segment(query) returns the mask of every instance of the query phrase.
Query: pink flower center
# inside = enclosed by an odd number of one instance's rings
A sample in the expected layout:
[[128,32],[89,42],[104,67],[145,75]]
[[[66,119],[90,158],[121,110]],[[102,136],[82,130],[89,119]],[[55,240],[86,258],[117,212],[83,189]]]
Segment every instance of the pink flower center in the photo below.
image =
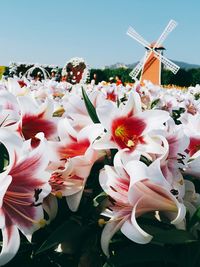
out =
[[68,190],[68,193],[70,193],[70,191],[77,191],[79,188],[79,190],[83,187],[83,183],[84,179],[72,173],[73,174],[69,174],[65,175],[65,173],[58,172],[54,172],[51,176],[50,181],[49,181],[52,188],[52,193],[58,196],[60,192],[60,196],[62,196],[62,193],[66,190]]
[[85,139],[83,140],[71,143],[65,146],[60,147],[59,150],[60,157],[63,159],[66,159],[71,158],[77,156],[84,155],[86,151],[90,145],[90,143],[88,139]]
[[56,127],[54,123],[51,121],[43,117],[44,115],[42,112],[41,114],[35,115],[31,115],[27,114],[24,116],[23,117],[22,121],[22,125],[19,129],[19,132],[23,134],[24,138],[27,140],[34,137],[37,133],[42,132],[44,133],[46,138],[48,138],[53,135],[56,131]]
[[146,126],[145,122],[138,118],[134,117],[122,117],[117,119],[116,118],[113,122],[112,127],[112,139],[118,144],[120,148],[128,148],[133,151],[136,147],[138,143],[144,143],[144,141],[141,135]]
[[110,92],[107,92],[107,97],[105,98],[114,102],[116,102],[117,96],[114,92],[114,91]]
[[195,138],[191,137],[190,139],[190,143],[188,147],[189,153],[190,157],[191,156],[196,153],[196,152],[200,150],[200,138]]

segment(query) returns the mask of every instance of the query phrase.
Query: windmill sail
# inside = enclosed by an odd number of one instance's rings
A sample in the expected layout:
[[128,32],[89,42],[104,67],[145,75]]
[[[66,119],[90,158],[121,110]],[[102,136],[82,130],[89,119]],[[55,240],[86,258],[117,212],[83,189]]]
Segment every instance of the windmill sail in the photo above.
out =
[[156,48],[160,46],[164,41],[172,30],[177,26],[177,22],[173,20],[170,20],[170,21],[166,27],[163,32],[160,36],[156,43],[155,42],[155,46],[154,47]]
[[143,65],[144,65],[144,61],[146,56],[144,56],[138,63],[130,73],[131,74],[129,74],[132,79],[137,80],[137,77],[142,69]]
[[127,31],[127,35],[129,35],[129,36],[137,41],[145,47],[149,48],[150,50],[150,43],[148,42],[140,35],[130,26]]
[[170,70],[175,74],[177,73],[180,68],[180,67],[165,57],[160,54],[156,52],[154,52],[156,57],[161,60],[162,63]]

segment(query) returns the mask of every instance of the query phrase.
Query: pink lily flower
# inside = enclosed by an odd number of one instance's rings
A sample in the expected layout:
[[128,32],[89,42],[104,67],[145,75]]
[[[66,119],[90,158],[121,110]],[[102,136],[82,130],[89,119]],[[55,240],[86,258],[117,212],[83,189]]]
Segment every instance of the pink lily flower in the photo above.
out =
[[156,211],[163,212],[168,216],[173,217],[172,224],[179,224],[184,219],[186,210],[184,205],[171,193],[172,188],[163,175],[160,169],[160,164],[158,159],[148,167],[142,162],[132,160],[125,164],[124,169],[121,169],[120,164],[115,163],[115,167],[105,166],[105,169],[101,171],[99,179],[100,179],[100,183],[103,189],[111,198],[113,203],[109,208],[108,212],[103,214],[111,218],[109,221],[107,221],[102,233],[101,242],[102,249],[107,256],[109,256],[109,249],[108,251],[109,242],[113,235],[120,229],[123,234],[128,238],[133,241],[141,244],[145,244],[151,241],[152,236],[144,231],[137,223],[136,218],[148,212]]
[[78,132],[72,127],[71,122],[66,118],[62,119],[60,119],[58,123],[58,136],[60,141],[58,142],[50,142],[51,146],[57,155],[57,157],[56,155],[58,161],[63,160],[67,161],[70,158],[79,157],[83,157],[93,164],[102,154],[92,148],[92,144],[95,139],[100,135],[103,130],[102,126],[98,124],[92,124],[88,126],[83,128],[82,130]]
[[[65,99],[63,99],[63,106],[65,110],[64,116],[70,120],[71,120],[71,124],[74,129],[78,132],[85,127],[89,125],[93,124],[93,122],[89,115],[84,102],[80,95],[74,95],[74,94]],[[101,103],[105,101],[105,97],[103,93],[99,91],[93,91],[92,93],[88,94],[88,96],[94,107],[97,108]],[[81,91],[80,87],[78,91]]]
[[48,140],[53,138],[56,137],[57,131],[57,126],[55,118],[52,118],[53,110],[53,104],[51,104],[47,99],[46,102],[39,106],[36,102],[34,102],[32,98],[27,96],[22,96],[18,98],[20,104],[21,110],[21,122],[18,130],[24,138],[26,140],[31,139],[29,138],[34,138],[37,133],[42,132],[43,132],[45,136]]
[[59,198],[64,197],[65,197],[69,207],[72,211],[76,211],[78,209],[82,195],[84,190],[85,184],[90,173],[92,166],[92,164],[83,158],[75,158],[77,157],[70,159],[66,162],[64,167],[59,169],[58,169],[51,174],[50,181],[49,181],[52,188],[52,194]]
[[[49,162],[47,154],[45,153],[46,147],[44,140],[41,140],[37,148],[24,152],[19,138],[19,146],[13,147],[13,151],[9,150],[8,152],[10,161],[8,166],[5,171],[0,174],[1,191],[0,206],[0,213],[1,215],[0,226],[2,233],[3,240],[2,249],[0,255],[0,264],[1,266],[7,263],[14,257],[18,250],[20,245],[20,238],[19,231],[28,237],[36,230],[45,225],[45,221],[43,215],[43,210],[42,206],[43,198],[49,194],[51,190],[50,186],[48,182],[49,178],[49,174],[45,170]],[[10,139],[17,139],[16,135],[7,133]],[[10,146],[6,139],[2,141],[5,147]]]
[[199,114],[194,115],[188,114],[184,114],[183,116],[182,114],[181,120],[185,134],[190,138],[190,142],[187,148],[186,153],[187,151],[190,157],[191,157],[197,152],[200,150],[200,133],[199,135],[200,127],[200,123]]
[[20,118],[20,110],[19,105],[15,96],[7,91],[2,90],[1,92],[0,90],[0,124],[1,128],[4,127],[8,128],[11,130],[16,131],[17,129]]
[[20,96],[24,95],[28,93],[27,87],[25,86],[21,86],[18,80],[18,78],[8,78],[7,84],[7,88],[9,92],[16,96]]
[[199,135],[200,127],[200,121],[199,116],[198,114],[192,115],[187,113],[187,114],[182,115],[181,120],[185,134],[189,137],[189,142],[188,146],[185,151],[189,154],[189,159],[186,168],[184,169],[184,173],[192,175],[198,178],[200,174],[200,164],[199,166],[200,160],[200,133]]
[[102,102],[104,102],[106,99],[111,101],[116,102],[119,97],[120,99],[120,89],[118,92],[116,85],[109,85],[105,86],[107,85],[104,86],[99,88],[97,87],[96,89],[103,93],[102,97],[104,98]]
[[121,104],[118,108],[114,102],[108,101],[103,105],[97,107],[97,114],[102,125],[105,129],[104,133],[102,133],[101,138],[94,143],[94,148],[99,149],[108,149],[112,148],[123,149],[127,148],[129,152],[133,152],[137,150],[142,152],[153,153],[162,153],[162,146],[155,142],[149,134],[152,130],[162,129],[163,125],[169,118],[169,113],[165,111],[155,110],[149,110],[142,112],[141,103],[141,99],[137,93],[131,93],[128,100],[126,104]]
[[194,185],[192,181],[186,180],[185,181],[185,188],[184,203],[188,210],[190,214],[190,216],[194,216],[193,215],[198,208],[199,208],[200,204],[200,194],[196,192],[195,186]]
[[160,136],[161,141],[162,139],[163,146],[165,150],[164,154],[158,157],[160,161],[161,169],[164,176],[168,182],[176,191],[178,196],[184,197],[183,196],[185,192],[183,177],[182,174],[182,170],[186,168],[187,164],[188,156],[185,151],[188,146],[189,142],[189,138],[184,133],[182,125],[176,125],[172,119],[167,122],[165,131],[163,131],[163,136]]
[[50,183],[52,187],[52,194],[59,197],[66,197],[67,202],[71,210],[75,211],[78,208],[83,191],[88,177],[90,173],[92,167],[95,162],[105,156],[105,152],[101,151],[100,152],[92,148],[92,144],[93,140],[97,138],[102,131],[101,125],[90,125],[84,128],[77,133],[70,123],[68,119],[64,118],[59,121],[58,126],[59,142],[50,142],[50,145],[54,154],[52,158],[52,162],[49,167],[49,169],[53,170],[50,180]]
[[198,151],[191,157],[190,157],[186,167],[184,170],[184,173],[190,175],[194,176],[195,178],[199,179],[200,175],[200,151]]
[[191,135],[190,140],[189,146],[188,146],[186,151],[188,152],[189,156],[191,156],[191,157],[197,152],[200,150],[200,135],[196,136],[194,136],[192,137]]

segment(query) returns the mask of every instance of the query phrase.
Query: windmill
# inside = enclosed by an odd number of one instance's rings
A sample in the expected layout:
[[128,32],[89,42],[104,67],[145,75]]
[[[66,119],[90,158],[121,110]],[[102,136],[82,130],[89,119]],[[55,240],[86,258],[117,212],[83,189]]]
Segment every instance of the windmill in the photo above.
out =
[[142,82],[145,80],[149,80],[153,83],[159,85],[161,84],[161,63],[163,63],[166,68],[170,70],[175,74],[177,73],[180,67],[165,57],[163,56],[162,52],[165,48],[162,45],[162,44],[171,31],[177,26],[177,22],[173,20],[170,20],[168,24],[156,42],[150,44],[149,42],[148,42],[139,34],[131,27],[128,28],[127,33],[130,37],[134,39],[144,46],[146,48],[146,52],[144,56],[135,67],[131,72],[129,75],[135,80],[138,80],[137,77],[141,71],[140,82]]

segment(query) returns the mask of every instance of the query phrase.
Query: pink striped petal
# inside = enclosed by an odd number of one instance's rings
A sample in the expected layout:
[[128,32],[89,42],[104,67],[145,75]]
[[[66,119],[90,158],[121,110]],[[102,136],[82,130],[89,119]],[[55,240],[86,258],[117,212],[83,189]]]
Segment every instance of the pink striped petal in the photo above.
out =
[[37,133],[42,132],[43,132],[46,138],[49,138],[56,133],[57,129],[57,128],[54,122],[50,120],[46,119],[43,118],[44,113],[41,113],[37,115],[28,114],[24,115],[22,119],[22,125],[20,129],[19,130],[23,135],[26,140],[27,140],[34,137]]
[[20,239],[19,232],[17,228],[11,221],[8,216],[8,218],[6,218],[6,225],[2,230],[2,234],[3,240],[2,249],[0,255],[0,266],[2,266],[9,262],[16,254],[19,248],[20,244]]

